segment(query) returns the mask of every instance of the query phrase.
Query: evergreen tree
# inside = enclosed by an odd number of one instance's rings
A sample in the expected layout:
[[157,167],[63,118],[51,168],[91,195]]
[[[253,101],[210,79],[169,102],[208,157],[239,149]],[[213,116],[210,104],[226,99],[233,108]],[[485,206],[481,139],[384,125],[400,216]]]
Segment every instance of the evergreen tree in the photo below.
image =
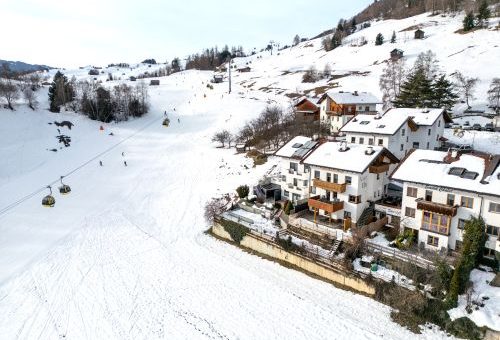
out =
[[478,23],[479,26],[483,26],[484,22],[484,21],[488,20],[491,14],[491,12],[488,6],[488,2],[485,0],[483,0],[480,5],[479,10],[477,17]]
[[375,44],[377,46],[382,45],[384,41],[384,38],[382,34],[380,33],[378,33],[376,37]]
[[421,68],[416,68],[409,76],[402,86],[399,94],[396,98],[393,103],[395,107],[407,107],[411,108],[420,107],[431,107],[433,103],[433,84],[432,80],[426,77],[425,70]]
[[394,43],[396,42],[396,34],[394,30],[391,38],[391,41],[389,42]]
[[72,101],[75,96],[73,85],[69,82],[67,78],[62,72],[58,71],[55,75],[52,83],[50,87],[48,92],[49,100],[49,110],[52,112],[60,112],[60,106]]
[[464,31],[468,31],[472,30],[475,26],[474,17],[474,15],[471,10],[470,12],[467,13],[463,20],[463,29]]
[[453,90],[453,84],[446,78],[444,74],[435,80],[432,87],[433,91],[433,100],[432,107],[451,109],[452,106],[457,102],[458,96]]

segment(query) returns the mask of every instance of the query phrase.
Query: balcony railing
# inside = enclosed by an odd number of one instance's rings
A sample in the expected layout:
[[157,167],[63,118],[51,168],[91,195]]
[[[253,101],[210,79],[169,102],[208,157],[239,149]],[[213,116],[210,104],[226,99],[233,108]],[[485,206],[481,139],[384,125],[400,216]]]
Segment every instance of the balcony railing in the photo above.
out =
[[337,211],[342,210],[344,207],[344,202],[342,201],[332,201],[324,199],[319,198],[319,196],[315,196],[317,197],[309,198],[308,201],[308,205],[310,208],[323,210],[328,213],[333,213]]
[[343,184],[337,183],[333,183],[325,181],[318,179],[314,179],[313,182],[313,186],[316,187],[324,189],[330,191],[340,193],[344,193],[346,190],[346,183],[341,183]]
[[417,209],[420,210],[428,211],[444,215],[451,216],[456,216],[457,212],[457,206],[450,206],[445,204],[428,201],[426,201],[421,198],[420,198],[416,200],[417,204]]
[[371,165],[369,168],[369,172],[372,173],[377,173],[375,174],[383,173],[389,170],[390,163],[384,163],[383,164]]

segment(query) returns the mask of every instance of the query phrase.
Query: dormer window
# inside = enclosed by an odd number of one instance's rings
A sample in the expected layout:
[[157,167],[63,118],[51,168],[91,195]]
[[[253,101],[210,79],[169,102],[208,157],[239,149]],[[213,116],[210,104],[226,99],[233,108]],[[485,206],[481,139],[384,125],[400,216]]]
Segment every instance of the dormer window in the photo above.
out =
[[360,125],[368,125],[369,123],[369,121],[362,121],[361,120]]
[[458,176],[460,177],[466,171],[464,170],[466,169],[457,167],[453,167],[449,170],[448,174]]
[[479,174],[477,172],[465,171],[461,177],[464,178],[473,180],[476,179]]
[[378,125],[377,128],[385,128],[385,125],[381,124],[382,125]]

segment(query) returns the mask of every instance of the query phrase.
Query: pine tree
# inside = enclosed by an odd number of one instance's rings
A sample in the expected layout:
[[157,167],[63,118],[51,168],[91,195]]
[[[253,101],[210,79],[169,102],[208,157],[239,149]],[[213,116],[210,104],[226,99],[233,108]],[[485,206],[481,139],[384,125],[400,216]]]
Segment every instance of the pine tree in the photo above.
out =
[[440,76],[440,77],[436,79],[432,86],[433,92],[433,102],[431,106],[439,108],[443,107],[450,110],[452,106],[457,102],[458,96],[453,90],[453,84],[446,78],[444,74]]
[[60,106],[65,104],[74,100],[75,94],[73,87],[73,84],[69,82],[67,78],[62,72],[58,71],[54,76],[53,81],[49,89],[48,93],[49,99],[49,110],[52,112],[60,112]]
[[478,23],[479,26],[483,26],[484,22],[484,21],[488,20],[491,14],[491,12],[488,6],[488,2],[485,0],[483,0],[480,5],[477,17]]
[[389,42],[394,43],[396,42],[396,34],[394,30],[391,38],[391,41]]
[[393,103],[395,107],[407,107],[411,108],[420,107],[431,107],[433,103],[433,86],[432,79],[427,79],[425,72],[421,67],[414,70],[403,84],[399,94],[396,98]]
[[470,12],[467,13],[463,20],[463,29],[464,31],[468,31],[472,30],[475,26],[474,17],[474,15],[471,10]]
[[384,38],[382,34],[380,33],[378,33],[376,37],[375,44],[377,46],[382,45],[384,41]]

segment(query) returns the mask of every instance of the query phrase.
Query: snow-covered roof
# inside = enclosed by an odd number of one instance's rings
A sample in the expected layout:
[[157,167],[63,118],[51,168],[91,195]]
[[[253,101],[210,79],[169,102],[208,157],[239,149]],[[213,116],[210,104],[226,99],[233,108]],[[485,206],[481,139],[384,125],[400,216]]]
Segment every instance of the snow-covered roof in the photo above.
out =
[[[359,91],[349,92],[329,91],[325,94],[327,96],[338,104],[377,104],[381,103],[380,99],[379,99],[371,93],[367,92],[357,92]],[[320,98],[318,103],[323,102],[325,95]]]
[[376,134],[391,135],[395,134],[410,117],[417,125],[428,126],[432,125],[443,113],[443,109],[425,109],[403,108],[389,109],[384,115],[379,115],[359,114],[349,121],[341,130],[343,132],[350,132]]
[[315,98],[306,96],[303,96],[297,99],[294,105],[296,106],[304,102],[304,101],[308,101],[312,104],[317,107],[319,107],[318,103],[317,105],[317,100],[319,99]]
[[371,154],[367,154],[366,152],[368,148],[366,145],[352,144],[347,144],[347,151],[340,151],[342,143],[340,142],[327,142],[322,144],[305,159],[304,163],[306,164],[329,168],[361,173],[365,171],[370,164],[377,158],[384,149],[383,147],[375,146],[371,146],[374,152]]
[[300,136],[296,136],[283,146],[277,151],[276,151],[275,155],[281,157],[292,158],[292,157],[297,150],[312,140],[310,137]]
[[[500,165],[493,170],[491,175],[481,183],[485,170],[486,162],[484,158],[469,154],[464,154],[456,161],[449,163],[443,161],[448,152],[418,149],[412,152],[396,170],[392,175],[392,179],[407,182],[411,182],[423,184],[456,189],[500,196],[500,179],[498,178],[500,171]],[[475,177],[473,173],[478,173]]]

